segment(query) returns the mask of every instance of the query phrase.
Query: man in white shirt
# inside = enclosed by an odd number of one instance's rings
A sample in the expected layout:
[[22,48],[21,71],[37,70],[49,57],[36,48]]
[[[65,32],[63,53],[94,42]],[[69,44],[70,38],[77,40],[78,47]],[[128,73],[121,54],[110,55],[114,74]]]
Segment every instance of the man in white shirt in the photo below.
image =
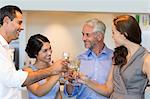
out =
[[36,72],[28,72],[21,70],[16,70],[12,60],[11,55],[9,49],[9,43],[13,40],[17,39],[19,35],[19,33],[23,30],[22,21],[23,23],[22,11],[16,6],[10,5],[9,5],[2,7],[0,10],[0,99],[21,99],[20,94],[20,89],[21,87],[29,85],[47,77],[50,76],[63,72],[67,70],[67,62],[63,60],[59,60],[51,66],[50,67],[45,69],[39,70]]

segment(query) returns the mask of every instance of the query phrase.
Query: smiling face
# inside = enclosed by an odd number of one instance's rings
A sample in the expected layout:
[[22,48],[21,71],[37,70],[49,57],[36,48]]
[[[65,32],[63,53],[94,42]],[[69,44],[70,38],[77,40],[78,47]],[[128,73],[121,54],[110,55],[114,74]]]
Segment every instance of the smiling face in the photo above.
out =
[[10,41],[18,39],[19,35],[19,34],[23,29],[22,23],[23,21],[22,14],[20,12],[16,11],[16,17],[12,20],[8,17],[6,16],[4,19],[3,24],[5,27],[6,37],[7,35],[6,39],[8,42],[12,42]]
[[82,39],[84,42],[85,48],[88,48],[93,49],[94,46],[96,42],[97,38],[96,38],[94,33],[93,30],[94,27],[91,26],[87,24],[85,24],[82,31]]
[[38,61],[49,64],[51,62],[51,58],[52,52],[51,46],[49,42],[43,42],[43,45],[41,49],[38,53],[37,57],[36,57]]

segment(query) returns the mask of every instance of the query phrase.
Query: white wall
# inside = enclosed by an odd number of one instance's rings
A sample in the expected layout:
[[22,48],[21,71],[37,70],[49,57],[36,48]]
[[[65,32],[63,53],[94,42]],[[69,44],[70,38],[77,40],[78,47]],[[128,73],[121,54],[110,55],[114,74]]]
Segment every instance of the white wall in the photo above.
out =
[[[22,68],[23,64],[24,66],[24,61],[28,62],[27,63],[27,65],[29,61],[27,56],[25,53],[25,48],[27,41],[31,35],[33,35],[39,33],[44,35],[48,37],[51,42],[51,43],[53,50],[53,58],[54,60],[60,58],[61,58],[62,52],[64,51],[68,51],[71,55],[71,57],[75,56],[85,49],[83,44],[81,31],[82,27],[82,26],[86,20],[93,18],[97,18],[103,21],[106,25],[107,29],[106,28],[105,41],[106,45],[112,49],[114,48],[114,44],[111,35],[111,26],[113,17],[119,14],[105,13],[97,13],[77,12],[58,12],[34,11],[24,11],[24,29],[25,29],[22,34],[21,32],[19,43],[20,51],[20,67]],[[143,32],[143,36],[142,43],[144,46],[150,50],[150,46],[149,43],[150,41],[149,36],[150,27],[149,22],[150,24],[150,18],[148,18],[147,25],[143,25],[146,23],[143,23],[143,15],[140,15],[140,25]]]
[[113,15],[113,14],[92,13],[88,13],[62,12],[29,12],[27,13],[26,14],[26,29],[27,39],[25,40],[28,40],[30,36],[35,34],[40,33],[46,36],[50,39],[53,51],[53,57],[54,59],[61,58],[62,52],[64,51],[68,51],[71,55],[71,57],[73,57],[80,53],[80,52],[84,50],[84,46],[82,40],[82,36],[81,32],[82,26],[86,20],[93,18],[98,18],[104,22],[106,24],[107,28],[105,38],[106,38],[105,41],[107,45],[111,48],[113,48],[113,43],[111,36],[111,27]]
[[[75,33],[80,33],[81,29],[81,25],[83,24],[86,19],[93,17],[98,17],[103,20],[106,24],[108,28],[106,36],[106,44],[108,44],[111,48],[115,45],[112,44],[111,35],[108,34],[111,34],[111,22],[113,15],[112,13],[150,13],[150,0],[127,0],[123,1],[117,0],[77,0],[73,1],[67,0],[21,0],[1,0],[0,3],[0,7],[4,6],[5,5],[11,5],[11,4],[19,6],[22,10],[27,11],[26,16],[25,14],[24,21],[26,30],[22,33],[27,33],[25,34],[21,34],[20,39],[21,37],[21,42],[19,42],[19,45],[21,49],[20,61],[21,67],[24,65],[23,60],[24,62],[26,56],[25,56],[23,51],[25,47],[24,46],[26,43],[26,36],[28,37],[32,34],[39,33],[43,33],[49,37],[52,43],[54,50],[54,58],[57,58],[62,55],[60,55],[62,50],[67,50],[72,53],[73,57],[76,53],[79,53],[83,48],[84,50],[81,39],[81,35]],[[62,49],[62,44],[65,45],[63,44],[70,45]],[[144,34],[145,32],[147,36],[147,31],[146,29],[146,33],[144,29]],[[65,37],[59,37],[59,35],[63,36]],[[62,11],[57,13],[56,11]],[[105,13],[109,13],[111,14],[103,14]],[[74,49],[74,52],[72,52],[72,49]],[[44,12],[46,11],[50,11],[51,12]],[[39,11],[44,11],[42,12],[37,12]],[[87,13],[89,12],[94,12],[92,13]],[[81,12],[82,13],[77,13],[77,12]],[[59,41],[63,39],[63,41]],[[144,42],[146,41],[145,39]]]
[[[106,30],[105,39],[106,45],[111,48],[113,49],[114,44],[113,43],[111,36],[111,26],[112,22],[113,14],[97,13],[88,13],[62,12],[45,12],[33,11],[35,12],[27,11],[29,12],[24,12],[24,29],[25,29],[20,35],[19,43],[20,51],[20,65],[22,69],[25,60],[27,65],[30,61],[25,52],[25,50],[26,44],[30,36],[35,34],[40,33],[48,37],[51,42],[52,47],[53,51],[53,56],[52,56],[54,60],[60,58],[61,58],[62,52],[64,51],[68,51],[71,55],[71,57],[73,57],[85,50],[82,39],[82,35],[81,33],[82,27],[85,21],[92,18],[97,18],[101,20],[105,23],[107,28]],[[23,99],[28,99],[27,92],[28,91],[23,91]],[[66,99],[66,98],[67,97],[63,98]]]
[[89,12],[109,12],[130,13],[150,13],[150,0],[1,0],[0,7],[7,4],[14,4],[22,8],[22,10],[26,10],[31,11],[31,10],[38,11],[72,11]]

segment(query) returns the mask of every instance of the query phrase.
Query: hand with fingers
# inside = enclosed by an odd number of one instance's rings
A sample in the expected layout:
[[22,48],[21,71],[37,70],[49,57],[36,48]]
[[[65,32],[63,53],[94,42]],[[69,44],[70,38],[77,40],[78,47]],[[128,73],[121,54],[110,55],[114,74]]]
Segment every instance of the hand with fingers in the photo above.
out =
[[89,80],[88,76],[82,73],[78,73],[78,80],[77,81],[78,83],[87,84],[88,79]]
[[61,72],[67,72],[68,68],[67,64],[68,66],[68,61],[67,60],[59,59],[61,60],[57,60],[57,61],[53,63],[52,68],[54,72],[54,74],[59,74]]

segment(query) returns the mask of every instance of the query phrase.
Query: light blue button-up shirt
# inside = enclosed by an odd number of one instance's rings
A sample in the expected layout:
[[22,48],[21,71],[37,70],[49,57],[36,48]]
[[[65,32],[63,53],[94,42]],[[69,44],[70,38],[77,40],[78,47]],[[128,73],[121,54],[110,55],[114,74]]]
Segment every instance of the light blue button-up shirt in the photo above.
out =
[[[80,72],[84,73],[86,75],[92,80],[94,80],[101,84],[104,84],[108,76],[112,63],[112,61],[113,51],[105,46],[102,51],[98,56],[93,52],[90,49],[83,53],[78,56],[78,57],[80,60],[81,61],[80,66]],[[75,96],[76,94],[76,99],[107,99],[107,97],[105,97],[97,93],[96,92],[85,85],[83,84],[79,85],[81,86],[77,86],[75,87],[73,92],[71,96]],[[64,91],[65,95],[68,95],[66,91],[66,87],[65,86]]]

